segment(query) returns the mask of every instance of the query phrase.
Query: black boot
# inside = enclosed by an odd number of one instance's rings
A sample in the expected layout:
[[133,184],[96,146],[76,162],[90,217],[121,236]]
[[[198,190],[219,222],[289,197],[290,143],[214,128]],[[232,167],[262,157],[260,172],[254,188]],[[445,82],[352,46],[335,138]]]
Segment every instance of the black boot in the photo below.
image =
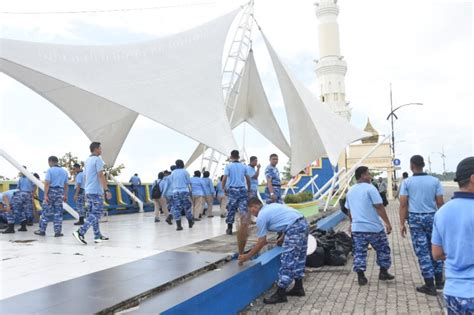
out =
[[17,231],[23,231],[21,232],[26,231],[27,231],[26,225],[27,223],[27,221],[25,220],[20,223],[21,225],[20,229]]
[[231,224],[227,224],[228,228],[227,227],[226,234],[228,235],[232,235],[232,231],[233,225]]
[[416,286],[416,291],[429,295],[434,296],[438,295],[437,294],[436,287],[435,287],[433,278],[425,278],[424,281],[425,281],[425,285],[417,287]]
[[78,221],[74,223],[74,225],[79,226],[79,225],[83,225],[84,223],[84,217],[80,217]]
[[272,295],[268,298],[264,298],[264,301],[262,301],[266,304],[274,304],[287,302],[287,297],[286,290],[283,288],[278,287],[277,291]]
[[302,279],[295,279],[295,284],[293,288],[288,292],[285,294],[288,296],[296,296],[300,297],[305,296],[305,291],[304,291]]
[[358,284],[361,286],[365,285],[368,283],[368,279],[365,276],[364,272],[362,271],[358,272],[357,271],[358,279]]
[[380,268],[379,276],[379,280],[393,280],[395,277],[391,274],[387,272],[389,271],[385,268]]
[[33,218],[28,218],[26,224],[28,226],[33,226]]
[[15,233],[14,226],[14,224],[8,224],[8,228],[4,231],[1,232],[4,234],[6,234]]
[[435,274],[435,283],[436,289],[441,290],[444,288],[444,283],[445,283],[442,272],[438,274]]
[[183,230],[181,223],[181,220],[176,220],[177,228],[176,230],[179,231]]
[[189,226],[189,228],[192,228],[194,224],[194,219],[190,219],[192,220],[188,220]]
[[172,216],[173,215],[169,214],[165,221],[170,225],[172,225]]

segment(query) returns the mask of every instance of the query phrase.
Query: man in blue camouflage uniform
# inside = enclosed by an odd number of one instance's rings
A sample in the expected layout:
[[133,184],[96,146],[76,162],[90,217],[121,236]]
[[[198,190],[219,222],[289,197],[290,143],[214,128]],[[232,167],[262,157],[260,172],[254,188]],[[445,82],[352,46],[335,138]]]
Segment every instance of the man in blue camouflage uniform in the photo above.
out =
[[251,182],[251,187],[249,193],[249,198],[258,197],[258,179],[261,167],[256,156],[251,156],[249,165],[247,166],[248,170],[248,174],[250,178]]
[[55,237],[59,237],[63,236],[62,232],[63,210],[63,202],[67,202],[68,186],[68,175],[67,171],[58,165],[59,159],[55,156],[50,156],[48,162],[50,167],[47,172],[45,178],[44,193],[43,210],[40,218],[39,229],[33,233],[41,236],[45,236],[46,229],[49,221],[53,221]]
[[[26,216],[26,223],[29,227],[33,225],[34,215],[33,217],[34,205],[33,207],[34,202],[33,195],[36,189],[36,187],[33,182],[29,179],[22,173],[18,181],[19,197],[20,202],[19,207],[24,209]],[[27,167],[23,166],[25,169]]]
[[379,276],[379,280],[391,280],[395,277],[387,272],[391,265],[390,248],[381,218],[385,224],[387,231],[387,235],[391,233],[392,228],[384,207],[382,199],[378,191],[371,183],[371,176],[368,168],[364,166],[360,166],[355,170],[356,185],[352,186],[348,193],[347,192],[345,207],[348,211],[348,215],[351,223],[351,230],[353,242],[353,253],[354,257],[353,266],[353,271],[357,273],[359,286],[365,285],[369,282],[365,276],[368,244],[370,244],[376,252],[377,256],[376,262],[380,269]]
[[170,168],[171,172],[167,171],[165,171],[165,176],[163,180],[160,184],[160,189],[162,189],[162,194],[166,200],[167,205],[170,213],[169,214],[165,220],[169,225],[173,225],[172,221],[173,217],[172,213],[173,201],[173,189],[170,175],[172,171],[176,169],[176,165],[172,165]]
[[13,189],[0,193],[0,210],[6,212],[6,218],[8,226],[6,230],[2,231],[3,234],[15,233],[14,226],[16,221],[25,222],[24,226],[26,231],[26,217],[24,211],[18,211],[18,206],[20,202],[18,195],[19,189]]
[[181,218],[183,211],[188,221],[189,228],[192,228],[194,224],[194,220],[193,215],[191,209],[192,208],[191,195],[190,176],[184,168],[184,162],[181,160],[176,160],[176,169],[171,172],[170,179],[173,188],[172,207],[171,209],[173,217],[176,222],[177,226],[177,231],[183,230],[181,222]]
[[232,150],[230,158],[230,163],[224,168],[224,176],[222,180],[222,186],[224,189],[228,198],[227,210],[228,210],[226,221],[228,227],[225,234],[231,235],[236,212],[239,210],[241,218],[245,221],[244,224],[248,224],[249,218],[247,206],[248,198],[248,193],[251,185],[247,167],[238,161],[240,158],[238,150]]
[[266,202],[267,204],[274,203],[283,203],[282,198],[281,183],[280,174],[276,166],[278,163],[278,154],[270,154],[270,165],[267,166],[265,170],[265,175],[267,183],[267,188],[266,186],[265,192],[267,196]]
[[419,262],[421,271],[425,284],[416,288],[416,291],[430,295],[436,295],[436,289],[442,289],[444,285],[443,274],[443,265],[442,261],[437,261],[433,259],[431,251],[431,242],[434,216],[436,211],[444,204],[442,187],[438,179],[423,172],[423,168],[425,164],[422,156],[418,155],[413,155],[410,160],[410,167],[414,175],[406,179],[403,183],[400,192],[400,226],[402,237],[406,237],[406,229],[405,222],[408,220],[414,250]]
[[75,222],[74,225],[84,225],[85,210],[85,206],[84,177],[84,173],[82,169],[81,170],[81,165],[76,163],[74,165],[75,179],[76,183],[75,184],[74,201],[76,206],[76,210],[79,215],[79,221]]
[[111,199],[111,194],[108,188],[108,184],[104,172],[104,166],[105,164],[101,157],[102,150],[100,142],[92,142],[89,148],[91,153],[88,159],[86,160],[84,169],[86,206],[88,211],[88,215],[83,225],[77,231],[73,232],[73,236],[81,243],[85,245],[87,244],[84,237],[90,227],[93,226],[94,236],[94,243],[100,243],[110,239],[101,234],[99,223],[104,210],[104,192],[107,199]]
[[454,192],[454,197],[440,208],[435,214],[432,237],[432,256],[436,259],[445,261],[446,282],[443,291],[446,306],[448,314],[474,314],[474,194],[474,156],[463,159],[457,166],[455,181],[458,183],[460,191]]
[[[266,237],[268,232],[273,232],[282,233],[277,243],[282,244],[283,250],[281,257],[281,266],[278,275],[277,290],[272,296],[264,299],[264,303],[271,304],[287,302],[287,296],[296,296],[301,297],[306,295],[303,286],[303,281],[307,251],[307,246],[309,230],[309,226],[305,218],[300,212],[285,205],[275,203],[264,206],[258,198],[251,198],[248,203],[249,211],[252,215],[256,216],[257,234],[258,240],[255,246],[246,254],[241,254],[238,259],[241,264],[250,259],[260,251],[267,243]],[[290,291],[286,292],[286,290],[291,284],[295,280],[295,285]]]

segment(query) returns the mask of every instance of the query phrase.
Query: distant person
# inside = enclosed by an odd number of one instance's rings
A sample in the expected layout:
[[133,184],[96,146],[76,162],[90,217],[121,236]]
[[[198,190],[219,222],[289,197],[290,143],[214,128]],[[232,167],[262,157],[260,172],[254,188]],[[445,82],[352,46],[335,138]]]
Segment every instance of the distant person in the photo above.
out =
[[[33,213],[34,211],[34,193],[36,189],[36,185],[29,179],[25,175],[21,173],[18,182],[18,187],[19,191],[18,193],[19,203],[18,207],[23,208],[26,215],[26,223],[29,227],[33,225],[34,217]],[[22,166],[25,168],[26,170],[26,166]]]
[[[141,179],[139,178],[137,173],[136,173],[130,178],[129,182],[131,185],[131,191],[136,197],[140,199],[139,192],[139,188],[141,184]],[[134,199],[133,201],[132,199],[132,203],[135,203]]]
[[406,172],[403,172],[402,175],[402,177],[398,186],[397,185],[397,190],[395,196],[395,198],[399,199],[401,187],[405,179],[406,180],[409,176],[410,175]]
[[239,150],[232,150],[230,157],[230,163],[224,168],[224,176],[222,180],[222,184],[228,198],[227,212],[228,211],[226,220],[227,226],[226,234],[232,235],[233,224],[234,224],[236,212],[239,211],[242,220],[246,221],[250,221],[250,217],[248,214],[247,204],[248,200],[248,190],[250,190],[250,178],[248,175],[247,167],[240,162]]
[[219,180],[216,187],[216,195],[219,203],[220,209],[220,216],[221,218],[225,218],[227,214],[227,208],[226,210],[227,204],[227,197],[225,194],[224,188],[223,188],[222,184],[223,176],[225,175],[222,175]]
[[77,226],[84,224],[85,212],[85,193],[84,189],[85,185],[84,174],[80,164],[75,163],[73,167],[75,175],[75,188],[73,200],[74,200],[76,208],[75,210],[79,213],[79,220],[73,224]]
[[163,171],[158,173],[158,177],[153,183],[151,189],[151,195],[154,206],[154,214],[155,216],[154,221],[155,223],[160,222],[160,209],[163,209],[163,211],[167,210],[166,200],[163,197],[161,187],[163,187],[161,184],[165,176]]
[[214,217],[213,214],[213,206],[215,189],[214,184],[211,178],[210,177],[210,172],[204,170],[203,174],[203,178],[202,178],[205,196],[204,194],[204,201],[206,202],[207,206],[207,217],[210,218]]
[[383,206],[386,207],[389,203],[387,199],[387,183],[382,179],[384,178],[379,177],[378,180],[378,190],[381,196],[383,202]]
[[431,242],[434,216],[436,211],[444,204],[443,195],[443,189],[439,180],[423,171],[425,165],[423,157],[419,155],[413,155],[410,160],[410,167],[413,173],[412,177],[408,178],[403,182],[400,193],[400,227],[402,237],[406,237],[406,229],[405,222],[408,220],[414,250],[419,262],[421,271],[425,284],[416,288],[417,291],[429,295],[436,296],[436,289],[442,289],[444,284],[443,275],[443,263],[434,259],[431,253]]
[[82,244],[87,244],[84,237],[91,226],[93,227],[94,237],[94,242],[99,243],[110,240],[109,238],[103,235],[100,230],[100,219],[104,210],[104,193],[106,199],[111,199],[112,195],[108,187],[108,183],[105,175],[104,168],[105,164],[101,157],[102,152],[101,143],[99,142],[92,142],[89,147],[91,154],[85,163],[84,171],[85,173],[85,190],[86,206],[88,211],[88,215],[84,224],[77,231],[73,232],[73,236]]
[[474,157],[468,157],[460,162],[457,167],[455,181],[459,184],[460,191],[454,193],[454,197],[440,208],[435,214],[432,238],[432,255],[435,260],[445,260],[446,282],[444,288],[445,305],[449,314],[474,314]]
[[[349,217],[351,224],[351,231],[353,242],[353,248],[354,262],[353,271],[357,273],[359,286],[365,285],[369,282],[365,275],[367,260],[367,252],[369,243],[376,252],[377,256],[376,263],[380,267],[379,276],[379,280],[391,280],[395,277],[387,272],[391,265],[390,246],[386,235],[391,233],[392,227],[383,205],[383,201],[379,193],[371,183],[372,178],[368,168],[364,166],[360,166],[355,170],[356,185],[352,186],[347,194],[345,207],[347,208]],[[385,222],[385,229],[383,224]]]
[[192,228],[194,224],[194,220],[193,215],[191,210],[192,206],[191,197],[191,191],[190,178],[188,173],[184,168],[184,162],[181,160],[176,160],[176,169],[172,171],[170,177],[172,184],[173,189],[172,206],[172,211],[173,217],[177,225],[177,231],[183,230],[181,220],[182,213],[184,213],[188,221],[189,228]]
[[45,178],[44,191],[43,210],[40,218],[39,229],[33,233],[41,236],[45,236],[46,229],[49,221],[53,221],[55,237],[62,237],[63,206],[63,202],[67,202],[68,190],[68,174],[66,170],[58,165],[59,161],[56,156],[50,156],[48,159],[48,163],[50,167],[47,172]]
[[0,193],[0,211],[7,212],[5,216],[7,221],[7,229],[1,232],[4,234],[8,234],[15,233],[14,226],[16,221],[25,222],[25,225],[21,226],[24,227],[24,231],[26,231],[26,216],[23,210],[19,211],[19,207],[18,206],[20,202],[19,200],[18,189],[13,189]]
[[[250,259],[259,252],[267,243],[267,236],[268,232],[276,232],[282,234],[277,243],[282,244],[281,265],[278,273],[277,288],[276,292],[268,298],[263,299],[265,304],[274,304],[287,302],[287,296],[293,296],[302,297],[306,295],[303,286],[303,282],[307,252],[307,247],[309,231],[309,226],[305,218],[300,212],[285,205],[275,203],[268,205],[263,205],[261,201],[257,198],[251,198],[248,204],[250,213],[256,217],[257,235],[258,239],[256,245],[246,254],[241,253],[238,258],[240,264]],[[295,282],[294,286],[290,291],[286,291],[293,281]]]
[[201,177],[201,173],[198,169],[194,172],[194,176],[190,179],[192,191],[193,215],[195,221],[200,221],[202,215],[205,190],[204,187],[204,183]]
[[251,187],[249,195],[250,198],[257,197],[258,195],[258,179],[260,172],[261,165],[258,162],[258,160],[256,156],[251,156],[250,158],[250,162],[248,166],[248,171],[250,178],[251,183]]
[[278,163],[278,154],[270,154],[270,165],[267,166],[265,170],[265,175],[267,183],[266,191],[267,198],[266,203],[268,204],[276,202],[277,203],[283,203],[282,196],[281,183],[280,174],[276,166]]

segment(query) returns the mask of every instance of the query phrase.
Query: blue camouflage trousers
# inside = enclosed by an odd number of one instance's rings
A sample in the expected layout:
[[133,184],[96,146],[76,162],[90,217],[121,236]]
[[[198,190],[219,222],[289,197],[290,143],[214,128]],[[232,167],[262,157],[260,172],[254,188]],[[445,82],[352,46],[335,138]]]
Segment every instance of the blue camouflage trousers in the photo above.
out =
[[446,305],[448,315],[473,315],[474,313],[474,298],[463,298],[446,295],[444,295],[445,303],[445,307]]
[[55,234],[61,233],[62,229],[63,213],[63,205],[64,189],[61,187],[51,187],[48,192],[48,196],[49,202],[42,205],[43,209],[40,219],[39,226],[39,231],[45,232],[49,221],[53,221],[53,225]]
[[26,216],[25,209],[21,207],[20,208],[21,200],[20,202],[19,192],[15,192],[17,193],[14,193],[11,200],[10,201],[10,211],[6,213],[6,216],[8,224],[14,224],[17,222],[22,222],[26,220]]
[[[276,198],[276,199],[275,203],[279,203],[281,204],[283,203],[282,196],[282,192],[281,187],[275,186],[273,186],[273,193],[275,194]],[[268,187],[265,189],[266,197],[267,195],[266,204],[270,204],[273,203]]]
[[170,210],[170,214],[172,215],[173,200],[173,196],[171,195],[172,196],[167,196],[165,197],[167,202],[168,209]]
[[84,217],[85,215],[85,194],[83,193],[79,193],[77,199],[75,203],[76,207],[76,211],[77,211],[80,217]]
[[25,191],[22,191],[18,192],[19,196],[19,204],[18,206],[24,210],[27,219],[31,220],[32,222],[33,218],[33,202],[32,197],[33,199],[33,193],[31,192]]
[[184,212],[186,217],[189,221],[193,219],[193,215],[191,210],[192,208],[192,203],[190,197],[190,193],[188,192],[175,192],[172,197],[172,202],[171,209],[174,220],[180,220],[182,215],[182,212]]
[[99,194],[85,194],[85,205],[88,211],[88,215],[83,224],[78,231],[80,235],[84,236],[90,227],[93,226],[94,238],[100,238],[102,235],[100,231],[100,227],[99,225],[100,219],[103,213],[104,204],[103,201],[103,195]]
[[432,256],[431,247],[431,240],[433,225],[434,213],[409,213],[408,220],[414,250],[419,262],[420,267],[423,278],[433,278],[435,274],[442,274],[443,270],[443,261],[435,261]]
[[302,279],[304,276],[305,267],[307,252],[307,247],[309,230],[309,226],[305,218],[301,218],[288,227],[285,232],[284,241],[282,246],[283,250],[280,260],[281,260],[281,266],[279,270],[277,285],[282,288],[286,288],[291,284],[294,279]]
[[228,198],[227,209],[228,211],[226,219],[226,224],[233,224],[235,221],[235,215],[238,209],[242,217],[243,216],[246,216],[248,212],[248,190],[244,187],[230,187],[228,190]]
[[386,234],[384,230],[380,232],[352,232],[353,248],[354,261],[353,262],[353,272],[365,272],[366,270],[367,253],[368,245],[370,244],[376,252],[376,262],[379,267],[389,269],[391,265],[391,260],[390,249],[388,241]]

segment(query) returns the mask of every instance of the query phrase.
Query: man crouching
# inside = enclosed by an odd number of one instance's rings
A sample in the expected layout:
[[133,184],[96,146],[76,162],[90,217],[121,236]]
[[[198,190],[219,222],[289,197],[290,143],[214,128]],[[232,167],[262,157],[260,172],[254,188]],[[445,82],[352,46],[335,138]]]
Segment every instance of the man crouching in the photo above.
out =
[[[266,236],[268,232],[274,232],[283,233],[279,240],[283,245],[283,251],[281,255],[281,266],[279,271],[277,284],[278,288],[276,292],[268,298],[263,299],[265,304],[273,304],[287,302],[287,296],[305,296],[302,280],[303,280],[306,260],[309,229],[309,225],[304,217],[300,212],[285,205],[277,203],[269,204],[264,206],[258,198],[251,198],[248,203],[248,208],[251,214],[257,217],[256,223],[258,240],[256,245],[246,254],[240,255],[238,259],[241,264],[248,260],[260,251],[267,243]],[[296,284],[290,291],[286,292],[287,289],[294,279]]]

